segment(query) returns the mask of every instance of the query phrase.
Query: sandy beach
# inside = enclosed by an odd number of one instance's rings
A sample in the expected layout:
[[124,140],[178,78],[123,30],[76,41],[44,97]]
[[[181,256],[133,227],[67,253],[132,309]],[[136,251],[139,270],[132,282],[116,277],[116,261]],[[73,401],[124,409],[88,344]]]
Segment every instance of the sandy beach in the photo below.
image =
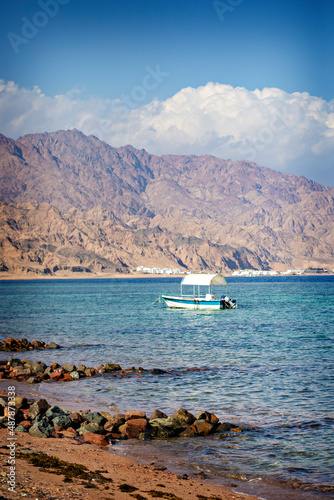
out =
[[[21,496],[30,500],[40,499],[51,499],[66,500],[76,498],[94,500],[108,499],[123,500],[134,498],[140,500],[155,498],[164,498],[174,500],[196,499],[203,500],[254,500],[258,497],[241,494],[225,487],[212,484],[208,481],[186,476],[178,476],[165,470],[160,470],[153,457],[149,458],[147,465],[141,465],[128,458],[115,455],[112,451],[112,445],[108,450],[87,444],[81,444],[64,431],[62,439],[53,438],[49,439],[34,438],[27,434],[17,433],[17,438],[15,452],[15,485],[14,491],[8,491],[8,478],[9,468],[7,464],[10,451],[6,443],[8,434],[7,429],[0,429],[1,455],[2,468],[0,489],[1,499],[16,499]],[[46,457],[40,454],[45,454],[71,464],[84,466],[86,474],[80,476],[80,472],[76,472],[76,477],[66,479],[65,475],[57,467],[35,466],[25,458],[33,456]]]

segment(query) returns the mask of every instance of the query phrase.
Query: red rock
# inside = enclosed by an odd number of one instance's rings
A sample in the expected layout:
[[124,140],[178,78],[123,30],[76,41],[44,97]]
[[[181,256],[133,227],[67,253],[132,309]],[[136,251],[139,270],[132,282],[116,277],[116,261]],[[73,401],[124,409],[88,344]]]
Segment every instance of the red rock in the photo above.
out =
[[24,428],[29,429],[32,425],[32,423],[31,422],[27,420],[24,420],[20,422],[19,425],[22,425]]
[[211,412],[210,418],[210,422],[214,424],[217,424],[219,422],[219,418],[217,416],[212,413]]
[[73,381],[73,379],[70,374],[66,373],[65,372],[62,376],[61,381]]
[[[205,420],[198,420],[193,423],[197,433],[200,435],[205,436],[209,434],[213,431],[214,427],[214,426],[212,423]],[[193,426],[190,427],[193,428]]]
[[31,417],[30,410],[28,409],[21,409],[22,413],[24,413],[27,417]]
[[58,372],[54,372],[50,373],[50,379],[57,381],[58,380],[61,378],[62,374]]
[[148,424],[147,420],[144,418],[138,418],[134,419],[130,419],[127,423],[128,428],[135,428],[139,429],[140,432],[144,432],[147,428]]
[[125,421],[127,421],[133,419],[146,419],[146,416],[145,412],[140,411],[136,410],[132,410],[125,413]]
[[109,442],[105,436],[98,434],[87,432],[84,437],[84,441],[89,442],[87,443],[93,444],[97,446],[109,446]]

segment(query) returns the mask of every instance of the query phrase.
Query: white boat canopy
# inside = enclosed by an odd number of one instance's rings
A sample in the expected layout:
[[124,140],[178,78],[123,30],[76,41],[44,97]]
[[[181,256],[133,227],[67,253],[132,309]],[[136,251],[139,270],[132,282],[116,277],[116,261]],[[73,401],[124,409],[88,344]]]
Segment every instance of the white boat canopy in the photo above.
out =
[[220,274],[190,274],[183,278],[181,285],[191,285],[199,286],[222,285],[227,285],[226,279]]

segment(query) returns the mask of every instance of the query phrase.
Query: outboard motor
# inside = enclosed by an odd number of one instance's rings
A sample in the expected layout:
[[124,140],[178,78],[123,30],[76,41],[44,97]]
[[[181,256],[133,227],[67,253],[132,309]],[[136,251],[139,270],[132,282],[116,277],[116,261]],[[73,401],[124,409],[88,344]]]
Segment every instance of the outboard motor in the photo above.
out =
[[227,296],[225,296],[223,300],[223,308],[226,309],[232,309],[237,308],[237,306],[236,301],[231,299]]

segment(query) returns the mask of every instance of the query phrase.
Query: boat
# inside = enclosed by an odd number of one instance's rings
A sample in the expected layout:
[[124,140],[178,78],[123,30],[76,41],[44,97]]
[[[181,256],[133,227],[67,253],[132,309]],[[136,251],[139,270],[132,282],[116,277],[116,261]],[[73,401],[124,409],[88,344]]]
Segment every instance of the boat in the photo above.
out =
[[[227,296],[218,297],[213,293],[212,286],[227,286],[227,282],[223,275],[219,274],[189,274],[181,280],[181,297],[163,295],[161,296],[168,308],[192,309],[194,310],[201,309],[233,309],[237,308],[236,300],[232,300]],[[187,287],[185,291],[189,293],[184,293],[184,287]]]

